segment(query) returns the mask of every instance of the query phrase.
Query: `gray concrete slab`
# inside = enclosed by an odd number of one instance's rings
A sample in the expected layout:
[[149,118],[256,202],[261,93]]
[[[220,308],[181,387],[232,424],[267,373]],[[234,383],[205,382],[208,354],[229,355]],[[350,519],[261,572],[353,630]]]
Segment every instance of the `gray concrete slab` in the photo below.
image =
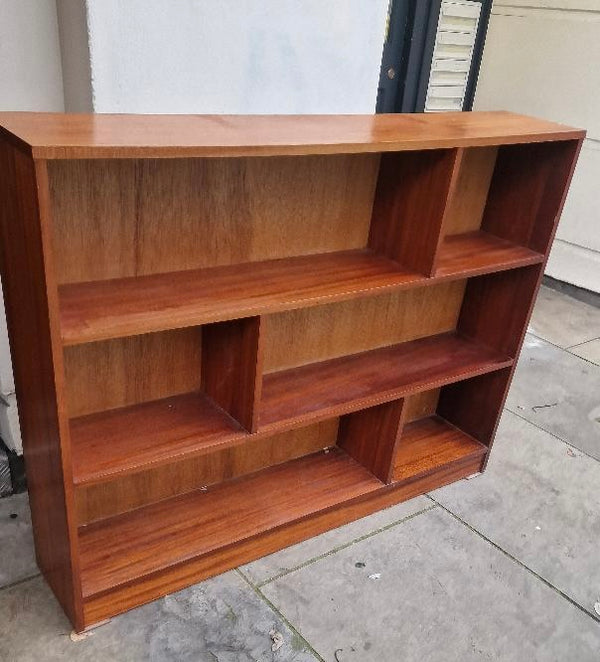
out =
[[593,363],[600,366],[600,338],[597,338],[588,342],[570,347],[568,351],[573,354]]
[[397,505],[297,544],[241,567],[245,575],[255,584],[260,584],[322,556],[385,527],[390,526],[427,508],[432,508],[432,502],[424,496]]
[[[74,662],[110,661],[121,662],[308,662],[318,659],[310,652],[305,642],[286,625],[236,572],[230,572],[129,612],[94,630],[84,640],[73,642],[70,638],[70,625],[45,584],[40,577],[0,591],[0,659],[4,662],[51,662],[67,660]],[[271,651],[272,642],[268,632],[272,629],[282,632],[285,644],[276,652]]]
[[507,402],[507,408],[545,430],[549,431],[600,460],[600,367],[560,349],[532,335],[527,335]]
[[542,286],[540,290],[534,309],[530,325],[530,331],[537,336],[563,348],[582,343],[600,337],[600,309],[572,298],[555,290]]
[[8,585],[39,573],[35,558],[29,505],[27,493],[0,498],[0,587]]
[[[600,649],[600,625],[533,575],[442,509],[436,508],[314,563],[264,586],[261,590],[296,626],[325,660],[333,661],[338,650],[338,661],[464,662],[470,660],[535,661],[560,661],[597,662]],[[380,572],[380,579],[369,577]]]
[[485,473],[475,479],[459,482],[432,492],[431,496],[467,523],[592,613],[594,603],[600,600],[600,463],[509,412],[502,417],[490,462]]

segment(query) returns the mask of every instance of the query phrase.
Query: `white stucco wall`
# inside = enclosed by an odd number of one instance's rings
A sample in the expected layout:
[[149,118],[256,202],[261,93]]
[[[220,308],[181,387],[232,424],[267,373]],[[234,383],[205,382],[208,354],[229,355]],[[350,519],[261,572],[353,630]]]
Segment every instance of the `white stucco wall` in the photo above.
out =
[[[0,110],[64,111],[62,76],[56,7],[55,0],[0,0]],[[0,293],[0,434],[8,446],[20,452],[22,448],[18,420],[17,409],[3,301]]]
[[583,147],[546,271],[547,275],[600,293],[600,199],[597,192],[600,176],[600,0],[495,0],[491,17],[476,95],[475,109],[504,109],[544,117],[587,129],[588,135]]
[[187,113],[374,113],[388,0],[206,0],[179,0],[175,3],[158,0],[87,0],[94,108],[95,112]]

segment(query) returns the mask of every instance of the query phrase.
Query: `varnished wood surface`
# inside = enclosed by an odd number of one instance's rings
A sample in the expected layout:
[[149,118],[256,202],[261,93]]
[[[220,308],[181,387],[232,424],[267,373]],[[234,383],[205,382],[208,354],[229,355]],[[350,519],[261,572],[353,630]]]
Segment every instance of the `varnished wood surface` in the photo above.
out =
[[35,158],[57,159],[74,158],[131,158],[142,157],[296,155],[359,152],[375,152],[502,144],[563,139],[579,139],[585,135],[583,131],[540,119],[500,111],[435,114],[331,115],[275,115],[251,116],[229,115],[136,115],[36,113],[5,112],[0,114],[0,124],[3,134],[24,149],[29,149]]
[[377,511],[481,471],[482,462],[480,457],[456,462],[424,477],[411,479],[370,491],[366,494],[345,503],[341,503],[325,511],[293,521],[249,539],[238,542],[184,563],[173,566],[145,578],[87,599],[84,605],[86,624],[97,622],[138,605],[145,603],[189,585],[239,566],[288,546]]
[[456,234],[462,234],[475,231],[480,229],[489,189],[496,162],[498,147],[463,148],[461,157],[458,161],[458,174],[456,184],[447,203],[442,231],[444,237]]
[[200,327],[188,328],[116,339],[67,347],[64,351],[64,365],[69,417],[74,418],[97,412],[124,407],[146,401],[158,400],[199,390],[201,385],[201,352],[202,336]]
[[351,154],[325,156],[219,159],[115,160],[53,161],[49,164],[57,281],[61,284],[197,269],[364,248],[367,244],[373,200],[379,165],[379,154]]
[[339,424],[338,445],[351,456],[383,482],[387,483],[391,481],[397,443],[402,429],[404,400],[395,400],[358,411],[342,417]]
[[336,444],[338,428],[338,418],[324,420],[312,425],[272,435],[254,435],[238,439],[238,443],[224,444],[211,448],[209,452],[199,455],[185,454],[179,459],[172,459],[166,463],[156,463],[138,472],[110,476],[110,480],[89,484],[77,484],[75,494],[77,503],[78,523],[84,524],[118,514],[203,487],[241,476],[255,471],[313,453]]
[[[451,334],[443,334],[265,375],[259,411],[257,434],[266,435],[347,413],[477,375],[496,370],[511,364],[511,360],[480,345]],[[157,465],[207,454],[224,447],[249,442],[248,433],[204,395],[192,393],[76,418],[71,421],[75,484],[87,484],[108,480],[115,476],[151,468]]]
[[260,400],[262,384],[262,369],[263,359],[260,316],[203,326],[203,355],[202,386],[205,393],[232,417],[250,432],[255,431],[258,423],[258,404]]
[[423,151],[415,153],[405,152],[383,154],[375,197],[369,239],[369,247],[426,276],[432,275],[448,202],[452,196],[458,179],[458,171],[462,153],[460,149]]
[[45,163],[36,164],[23,153],[0,139],[0,264],[2,271],[2,281],[24,452],[37,562],[40,569],[72,623],[78,628],[83,627],[79,574],[79,565],[71,480],[71,462],[62,374],[62,350],[60,346],[56,292],[53,288],[48,219],[48,190]]
[[208,398],[200,393],[190,393],[72,419],[70,427],[73,450],[73,470],[75,483],[87,483],[99,480],[106,476],[168,460],[175,460],[187,454],[196,454],[212,450],[220,444],[244,441],[247,435],[243,428]]
[[512,243],[485,232],[477,231],[446,237],[440,246],[435,274],[436,277],[444,277],[459,273],[471,276],[487,273],[491,271],[500,271],[540,263],[544,260],[544,256],[527,248]]
[[265,375],[258,429],[263,431],[338,415],[399,398],[420,391],[434,389],[442,385],[502,368],[512,364],[512,359],[454,334],[443,334],[393,346]]
[[422,280],[422,276],[406,270],[393,261],[365,250],[359,250],[221,267],[205,270],[185,271],[133,278],[67,285],[60,288],[62,338],[66,345],[229,319],[317,304],[332,300],[343,300],[357,295],[405,285]]
[[413,340],[417,338],[452,331],[456,328],[467,281],[453,281],[431,285],[427,289],[417,288],[387,292],[377,295],[277,313],[264,317],[264,371],[268,373]]
[[437,415],[410,423],[404,429],[398,443],[394,461],[393,480],[399,481],[424,475],[437,470],[442,466],[446,466],[458,461],[480,458],[487,452],[487,448],[483,445]]
[[274,312],[311,306],[389,290],[419,286],[541,262],[543,256],[485,233],[474,233],[450,237],[441,245],[436,275],[429,279],[387,258],[367,250],[361,250],[291,258],[210,269],[168,273],[157,275],[65,285],[60,288],[61,327],[63,342],[68,345]]
[[132,580],[208,553],[318,512],[377,489],[382,484],[359,464],[343,453],[333,450],[328,453],[318,453],[259,472],[248,477],[158,503],[109,520],[83,527],[80,532],[83,595],[88,597]]

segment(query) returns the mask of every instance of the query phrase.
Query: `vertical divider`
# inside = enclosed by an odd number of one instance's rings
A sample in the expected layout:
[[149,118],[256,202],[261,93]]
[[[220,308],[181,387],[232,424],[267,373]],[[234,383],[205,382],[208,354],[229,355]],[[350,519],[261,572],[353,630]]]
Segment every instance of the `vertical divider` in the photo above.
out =
[[581,140],[568,141],[504,146],[500,148],[483,218],[482,229],[494,235],[545,254],[549,249],[581,146]]
[[512,366],[500,370],[446,386],[441,390],[437,413],[449,422],[483,444],[489,447],[492,442],[501,413],[512,375]]
[[355,412],[341,417],[338,432],[338,446],[366,468],[385,484],[392,482],[394,464],[394,460],[404,421],[404,399],[400,399]]
[[262,385],[263,361],[263,340],[261,332],[261,316],[252,317],[206,325],[202,332],[202,386],[206,394],[250,432],[255,432],[257,428]]
[[542,273],[542,265],[535,265],[492,274],[469,279],[465,292],[456,330],[462,335],[512,358],[516,357],[524,335]]
[[369,248],[429,277],[433,275],[439,245],[442,238],[442,230],[449,200],[457,183],[459,169],[464,150],[461,148],[387,153],[382,155],[369,236]]

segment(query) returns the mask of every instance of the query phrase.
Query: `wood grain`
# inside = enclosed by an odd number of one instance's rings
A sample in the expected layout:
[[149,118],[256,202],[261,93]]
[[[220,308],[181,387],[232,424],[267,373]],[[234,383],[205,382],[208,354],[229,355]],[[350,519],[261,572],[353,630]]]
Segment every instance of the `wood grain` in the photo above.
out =
[[466,290],[457,328],[460,334],[508,356],[516,357],[521,344],[522,336],[526,328],[543,268],[540,264],[529,267],[487,275],[469,280]]
[[480,148],[463,148],[458,168],[458,176],[456,185],[448,201],[442,230],[443,236],[448,236],[476,231],[480,229],[485,206],[498,151],[498,147],[484,147]]
[[347,453],[384,483],[388,483],[392,480],[395,454],[402,427],[404,400],[396,400],[365,409],[342,417],[339,426],[338,445]]
[[390,292],[379,295],[279,313],[265,317],[265,373],[290,368],[412,340],[421,337],[451,331],[456,328],[466,282],[456,281],[429,286],[426,290],[420,288]]
[[328,419],[313,425],[265,437],[257,435],[243,439],[240,443],[220,446],[203,455],[185,456],[180,460],[173,460],[166,464],[153,465],[137,473],[112,476],[110,481],[99,483],[78,485],[75,493],[79,524],[86,524],[96,520],[103,519],[168,498],[243,475],[306,455],[336,444],[339,419]]
[[571,141],[513,146],[504,146],[499,150],[497,162],[482,223],[482,229],[490,233],[543,254],[548,252],[581,144],[575,140]]
[[400,438],[395,456],[395,463],[393,471],[393,477],[395,481],[399,481],[421,476],[437,471],[444,466],[449,466],[456,462],[481,458],[486,454],[487,448],[483,445],[437,415],[408,424],[404,429]]
[[543,262],[544,255],[481,231],[476,231],[463,234],[447,236],[439,246],[435,272],[435,276],[440,277],[460,274],[474,276],[492,271],[501,271]]
[[393,261],[365,250],[351,251],[292,258],[208,269],[67,285],[60,287],[62,341],[67,345],[245,317],[351,298],[424,281],[423,277],[406,270]]
[[440,394],[440,389],[432,389],[432,390],[420,392],[407,397],[404,402],[403,420],[405,424],[433,415],[436,411]]
[[426,276],[432,275],[448,201],[452,195],[457,182],[461,153],[458,149],[415,152],[399,152],[382,156],[373,210],[369,239],[369,247]]
[[89,414],[187,393],[199,390],[201,385],[201,330],[198,326],[185,329],[149,334],[75,346],[66,347],[64,352],[65,374],[69,416],[73,418]]
[[202,383],[203,391],[231,416],[250,432],[256,431],[258,423],[258,409],[261,395],[263,357],[261,334],[261,317],[252,317],[247,319],[224,322],[203,327],[203,360]]
[[77,543],[71,482],[70,446],[66,424],[62,370],[62,352],[59,342],[56,291],[53,287],[52,261],[49,252],[49,219],[47,205],[47,180],[44,162],[36,164],[27,155],[0,140],[0,233],[2,281],[25,459],[37,563],[61,605],[75,627],[81,628],[83,620],[80,589]]
[[482,462],[480,457],[442,467],[437,471],[421,478],[411,479],[375,490],[353,500],[337,504],[335,508],[293,521],[249,539],[228,546],[182,564],[176,565],[147,577],[87,599],[84,605],[86,624],[94,623],[225,571],[239,566],[288,546],[377,511],[481,471]]
[[30,152],[37,158],[56,159],[109,158],[172,158],[176,157],[286,155],[374,152],[477,146],[583,138],[584,131],[540,119],[499,111],[434,114],[324,115],[266,115],[262,116],[218,115],[158,115],[27,113],[4,112],[0,114],[0,124],[4,136]]
[[443,334],[401,344],[265,375],[263,386],[259,430],[267,431],[347,413],[400,398],[421,391],[434,389],[445,384],[499,369],[512,364],[512,360],[497,352],[452,334]]
[[58,283],[64,284],[205,268],[313,254],[365,248],[367,242],[379,157],[375,153],[291,158],[55,161],[50,166]]
[[337,504],[377,489],[382,484],[357,463],[340,451],[312,455],[264,470],[243,478],[161,502],[120,516],[80,528],[83,595],[89,597],[176,564],[257,535],[287,523],[327,509]]

